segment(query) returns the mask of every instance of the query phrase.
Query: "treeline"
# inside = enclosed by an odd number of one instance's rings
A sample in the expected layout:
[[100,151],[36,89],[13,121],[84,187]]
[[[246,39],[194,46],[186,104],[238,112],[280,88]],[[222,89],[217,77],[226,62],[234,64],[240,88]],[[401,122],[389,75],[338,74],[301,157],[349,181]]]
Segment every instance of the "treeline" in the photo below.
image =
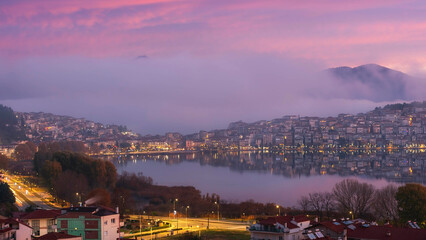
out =
[[382,222],[389,222],[395,224],[405,224],[409,221],[415,221],[424,226],[426,225],[426,186],[411,183],[398,187],[394,185],[389,185],[380,189],[376,189],[373,185],[366,183],[362,183],[353,179],[345,179],[334,186],[331,192],[322,192],[310,193],[306,196],[301,197],[298,202],[300,207],[304,213],[316,215],[323,219],[337,218],[340,217],[362,218]]
[[[91,158],[86,155],[80,153],[64,151],[54,151],[58,149],[64,149],[64,146],[60,146],[57,148],[51,148],[56,145],[40,144],[38,152],[34,156],[34,169],[43,180],[49,189],[53,189],[54,194],[61,199],[74,203],[81,201],[90,194],[91,191],[97,189],[105,189],[110,192],[114,190],[117,177],[116,167],[110,162]],[[71,146],[73,145],[64,145]]]
[[13,111],[11,108],[0,104],[0,144],[9,144],[15,141],[25,140],[25,134],[21,127],[18,123],[18,120]]
[[219,195],[215,194],[211,194],[202,195],[200,191],[193,187],[189,186],[175,186],[173,187],[154,185],[151,178],[138,174],[123,173],[118,179],[115,190],[113,194],[112,202],[117,204],[120,208],[126,210],[126,213],[133,211],[145,212],[145,214],[156,215],[163,215],[172,214],[175,209],[179,215],[185,216],[187,212],[190,217],[208,217],[217,218],[217,211],[219,210],[220,217],[231,218],[248,218],[260,215],[276,215],[279,213],[290,213],[293,209],[284,208],[272,203],[265,204],[252,201],[252,200],[239,203],[230,203],[221,200]]
[[15,211],[18,209],[13,205],[15,202],[15,197],[8,184],[4,182],[0,181],[0,215],[7,216],[11,216],[13,211]]

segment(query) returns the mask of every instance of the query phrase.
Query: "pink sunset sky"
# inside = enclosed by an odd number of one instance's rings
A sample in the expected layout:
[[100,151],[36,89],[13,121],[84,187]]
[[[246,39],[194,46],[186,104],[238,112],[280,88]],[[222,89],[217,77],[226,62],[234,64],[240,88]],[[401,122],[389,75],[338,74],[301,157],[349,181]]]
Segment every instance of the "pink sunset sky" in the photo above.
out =
[[[226,128],[229,122],[238,120],[251,121],[274,118],[289,114],[328,116],[342,112],[355,113],[371,109],[389,102],[375,102],[368,99],[345,99],[345,89],[319,76],[319,72],[329,67],[352,66],[374,63],[401,71],[418,78],[426,75],[426,1],[366,0],[294,0],[288,1],[260,0],[150,0],[144,1],[68,0],[18,1],[0,1],[0,82],[4,86],[0,90],[0,103],[11,107],[18,111],[42,111],[85,118],[105,123],[125,124],[141,134],[177,131],[186,133],[217,128]],[[419,80],[407,88],[414,88],[410,100],[421,100],[426,83]]]

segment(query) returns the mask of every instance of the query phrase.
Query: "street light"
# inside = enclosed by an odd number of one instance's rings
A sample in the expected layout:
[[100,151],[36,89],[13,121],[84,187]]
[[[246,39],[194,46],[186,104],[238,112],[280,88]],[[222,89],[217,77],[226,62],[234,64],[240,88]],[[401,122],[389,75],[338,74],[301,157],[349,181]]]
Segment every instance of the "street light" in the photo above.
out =
[[173,200],[173,210],[176,210],[175,205],[176,202],[178,202],[178,198],[176,198],[174,202]]
[[349,211],[349,215],[350,213],[352,217],[352,221],[354,218],[354,216],[352,211]]
[[277,208],[279,212],[277,216],[280,216],[280,207],[277,203],[276,208]]
[[151,237],[151,240],[152,240],[152,227],[151,223],[148,223],[148,226],[149,224],[151,231],[151,235],[150,233]]
[[215,201],[215,203],[217,206],[217,216],[219,222],[220,211],[219,213],[219,202],[217,201]]
[[188,212],[189,206],[187,206],[186,209],[186,223],[188,229]]

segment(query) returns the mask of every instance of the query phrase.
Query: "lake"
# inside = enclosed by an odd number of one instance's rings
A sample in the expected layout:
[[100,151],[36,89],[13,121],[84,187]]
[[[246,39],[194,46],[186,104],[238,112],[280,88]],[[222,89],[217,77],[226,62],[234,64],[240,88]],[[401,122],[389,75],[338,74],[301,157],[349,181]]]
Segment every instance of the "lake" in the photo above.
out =
[[347,178],[357,179],[362,182],[372,183],[377,189],[392,183],[397,185],[407,182],[416,182],[424,184],[426,179],[424,153],[409,153],[405,152],[391,153],[378,152],[318,153],[288,153],[284,154],[234,153],[200,153],[192,154],[121,156],[112,159],[117,168],[118,172],[141,173],[152,178],[155,184],[171,186],[193,186],[200,190],[202,194],[213,193],[219,194],[223,200],[238,202],[251,199],[256,201],[277,203],[283,206],[296,206],[298,198],[311,192],[331,191],[335,183]]

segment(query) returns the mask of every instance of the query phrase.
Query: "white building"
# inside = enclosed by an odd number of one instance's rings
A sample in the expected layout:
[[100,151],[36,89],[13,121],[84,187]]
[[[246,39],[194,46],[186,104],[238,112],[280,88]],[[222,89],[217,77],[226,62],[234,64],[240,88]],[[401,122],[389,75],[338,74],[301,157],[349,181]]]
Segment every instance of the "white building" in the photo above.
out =
[[250,227],[249,230],[251,233],[251,240],[300,240],[304,239],[303,231],[310,226],[310,220],[306,216],[302,215],[296,216],[285,216],[271,217],[267,219],[262,220],[255,224]]
[[0,219],[0,240],[31,240],[32,228],[29,226],[21,222],[19,222],[10,218],[6,218],[6,219],[2,218],[4,219]]

